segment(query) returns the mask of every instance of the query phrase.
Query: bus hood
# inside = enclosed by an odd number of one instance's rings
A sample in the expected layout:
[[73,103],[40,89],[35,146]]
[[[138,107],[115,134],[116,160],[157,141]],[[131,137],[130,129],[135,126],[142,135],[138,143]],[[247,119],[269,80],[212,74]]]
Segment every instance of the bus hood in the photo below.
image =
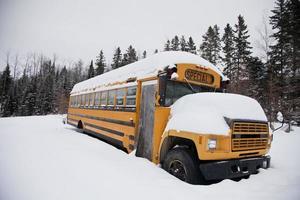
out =
[[266,116],[261,106],[256,100],[249,97],[235,94],[223,93],[208,93],[200,93],[187,95],[177,100],[171,107],[171,113],[165,131],[172,130],[192,132],[202,134],[207,134],[228,135],[230,127],[226,122],[224,118],[243,120],[250,120],[267,122]]

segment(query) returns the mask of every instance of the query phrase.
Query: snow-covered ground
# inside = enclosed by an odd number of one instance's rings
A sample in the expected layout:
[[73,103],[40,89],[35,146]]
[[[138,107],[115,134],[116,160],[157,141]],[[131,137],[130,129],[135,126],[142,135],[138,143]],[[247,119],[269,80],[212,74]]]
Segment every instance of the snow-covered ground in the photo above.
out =
[[260,170],[259,174],[253,175],[248,179],[244,179],[238,182],[227,180],[209,186],[191,185],[183,182],[173,177],[152,163],[144,159],[129,155],[101,141],[78,132],[75,128],[61,123],[61,116],[42,116],[7,118],[0,118],[0,200],[47,200],[86,199],[90,200],[97,199],[128,199],[132,200],[159,199],[240,199],[283,199],[300,199],[300,161],[299,157],[300,149],[300,128],[294,128],[295,132],[287,133],[280,131],[275,133],[273,145],[270,154],[272,158],[271,168],[267,170]]

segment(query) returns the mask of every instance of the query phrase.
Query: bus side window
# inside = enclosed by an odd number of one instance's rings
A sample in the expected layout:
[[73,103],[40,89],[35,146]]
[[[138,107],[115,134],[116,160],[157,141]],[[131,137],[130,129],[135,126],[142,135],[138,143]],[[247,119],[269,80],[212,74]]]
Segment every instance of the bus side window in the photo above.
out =
[[69,104],[71,108],[72,106],[73,101],[72,103],[73,99],[73,98],[74,97],[70,96],[70,103]]
[[107,105],[110,107],[114,107],[115,103],[115,98],[116,90],[110,90],[112,91],[108,91],[108,101]]
[[80,108],[81,102],[81,95],[78,95],[78,108]]
[[127,87],[126,102],[126,106],[129,107],[135,107],[136,105],[136,87],[129,87],[128,89]]
[[77,95],[77,107],[80,107],[81,96],[79,95]]
[[89,94],[85,94],[85,107],[88,107],[89,103]]
[[80,95],[82,96],[81,101],[81,107],[84,107],[85,105],[85,94],[82,94],[84,95]]
[[96,92],[95,94],[94,103],[94,107],[97,108],[99,107],[100,99],[100,92]]
[[102,93],[101,91],[101,95],[100,104],[103,109],[107,104],[107,91],[103,91]]
[[76,107],[76,104],[77,96],[73,96],[73,107]]
[[77,96],[73,96],[72,99],[72,107],[75,107],[75,99],[76,101],[75,97]]
[[122,106],[124,106],[124,102],[125,90],[123,87],[122,89],[118,89],[117,91],[116,98],[116,106],[124,107]]
[[92,108],[93,108],[94,104],[94,94],[96,93],[90,93],[89,98],[89,107]]

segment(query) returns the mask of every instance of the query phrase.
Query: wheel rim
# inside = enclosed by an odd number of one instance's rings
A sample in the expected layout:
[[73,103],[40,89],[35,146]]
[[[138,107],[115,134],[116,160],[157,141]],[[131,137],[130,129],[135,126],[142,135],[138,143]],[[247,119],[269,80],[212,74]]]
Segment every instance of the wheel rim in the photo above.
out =
[[185,168],[182,162],[178,160],[175,160],[171,162],[169,166],[169,172],[173,175],[181,180],[186,181],[186,178],[187,176]]

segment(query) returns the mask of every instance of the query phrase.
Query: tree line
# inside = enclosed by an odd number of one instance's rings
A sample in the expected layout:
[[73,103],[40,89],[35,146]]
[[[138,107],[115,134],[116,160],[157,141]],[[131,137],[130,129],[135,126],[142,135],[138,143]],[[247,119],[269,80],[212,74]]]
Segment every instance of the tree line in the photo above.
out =
[[[277,112],[281,111],[287,118],[299,121],[300,93],[300,37],[300,13],[300,4],[298,0],[276,0],[269,22],[272,27],[272,34],[261,32],[262,48],[265,54],[263,58],[254,56],[252,51],[253,47],[249,41],[250,35],[244,17],[239,15],[235,25],[226,24],[222,36],[218,25],[209,26],[202,38],[201,44],[195,45],[194,38],[176,35],[164,43],[162,51],[186,51],[200,56],[218,66],[224,67],[223,72],[231,80],[226,91],[246,95],[257,99],[265,110],[270,120],[274,120]],[[72,88],[76,83],[118,68],[148,56],[145,49],[139,57],[135,48],[131,45],[122,53],[120,46],[114,50],[111,65],[106,62],[103,50],[100,50],[95,60],[91,60],[89,65],[85,67],[81,60],[68,65],[57,64],[56,59],[50,59],[43,56],[34,55],[27,57],[25,64],[19,65],[16,57],[14,65],[7,60],[6,68],[0,74],[0,116],[10,116],[39,115],[53,113],[65,113],[68,105],[68,97]],[[23,68],[23,75],[16,75],[16,69]],[[275,40],[272,44],[269,39]],[[156,49],[154,53],[160,51]]]

